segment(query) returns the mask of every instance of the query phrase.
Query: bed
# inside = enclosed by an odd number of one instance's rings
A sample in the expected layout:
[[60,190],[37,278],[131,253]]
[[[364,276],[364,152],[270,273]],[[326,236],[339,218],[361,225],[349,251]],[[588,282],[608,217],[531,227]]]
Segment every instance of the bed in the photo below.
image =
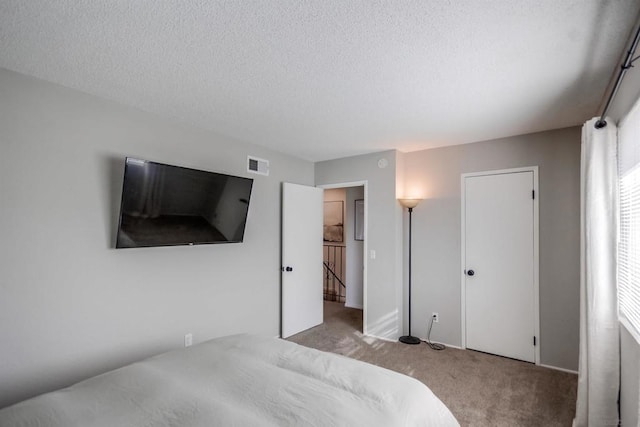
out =
[[45,394],[0,410],[0,426],[137,426],[173,426],[180,427],[203,426],[459,426],[449,410],[425,385],[414,379],[370,364],[308,348],[279,339],[253,335],[235,335],[208,341],[191,347],[162,354],[86,380],[67,388]]

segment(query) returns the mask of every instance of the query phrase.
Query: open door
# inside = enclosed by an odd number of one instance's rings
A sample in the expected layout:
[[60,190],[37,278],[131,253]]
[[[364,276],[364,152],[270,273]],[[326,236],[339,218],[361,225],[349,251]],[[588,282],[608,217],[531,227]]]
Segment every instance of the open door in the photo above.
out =
[[322,254],[323,189],[288,183],[283,183],[282,212],[282,272],[281,337],[286,338],[317,325],[323,323]]

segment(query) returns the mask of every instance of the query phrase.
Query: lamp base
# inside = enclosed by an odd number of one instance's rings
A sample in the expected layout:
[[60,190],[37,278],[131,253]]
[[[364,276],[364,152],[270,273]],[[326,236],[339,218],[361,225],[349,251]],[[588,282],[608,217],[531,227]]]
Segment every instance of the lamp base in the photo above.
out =
[[410,335],[408,336],[401,336],[399,339],[399,341],[405,344],[409,344],[413,345],[420,344],[421,342],[421,340],[417,337],[415,337]]

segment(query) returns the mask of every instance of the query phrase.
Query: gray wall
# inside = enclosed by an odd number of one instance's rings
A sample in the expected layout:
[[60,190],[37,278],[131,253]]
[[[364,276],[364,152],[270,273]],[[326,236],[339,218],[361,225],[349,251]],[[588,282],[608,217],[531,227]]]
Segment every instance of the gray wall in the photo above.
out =
[[[388,151],[379,153],[364,155],[316,163],[315,168],[315,185],[322,185],[368,181],[365,197],[366,209],[368,218],[365,247],[368,253],[366,265],[367,273],[364,297],[365,312],[364,329],[369,335],[396,340],[401,332],[402,306],[401,302],[402,296],[402,252],[401,243],[402,211],[396,200],[396,151]],[[378,160],[383,158],[389,162],[385,168],[378,167]],[[377,258],[372,259],[369,253],[374,250]]]
[[640,345],[628,331],[624,326],[621,326],[621,366],[622,370],[621,375],[621,388],[620,405],[622,426],[636,426],[640,425],[640,412],[639,408],[640,384]]
[[[635,67],[627,71],[615,98],[612,103],[609,111],[607,115],[613,119],[617,123],[624,117],[635,103],[640,97],[640,75],[636,64]],[[637,25],[629,35],[629,46],[626,46],[619,63],[621,63],[626,56],[633,36],[637,30]],[[617,76],[620,69],[616,67],[612,72]],[[635,53],[636,57],[640,50]],[[608,96],[609,92],[604,95]],[[601,113],[600,109],[597,114]],[[607,100],[605,98],[603,102]],[[640,19],[640,14],[638,18]]]
[[[248,331],[275,336],[279,333],[280,186],[282,181],[313,185],[314,164],[211,133],[182,125],[146,113],[5,70],[0,71],[0,407],[159,352],[182,346],[185,332],[194,333],[194,343],[222,335]],[[113,250],[125,155],[184,166],[245,176],[247,153],[270,160],[271,176],[250,175],[255,179],[244,243],[238,244]]]
[[414,209],[413,228],[413,334],[425,338],[428,318],[432,312],[439,312],[440,321],[432,331],[432,340],[459,346],[461,342],[460,306],[461,290],[460,276],[461,260],[461,174],[473,172],[531,166],[539,166],[540,257],[540,344],[542,364],[573,370],[577,370],[579,337],[579,261],[580,127],[570,128],[489,141],[414,152],[404,156],[404,188],[419,186],[427,199]]

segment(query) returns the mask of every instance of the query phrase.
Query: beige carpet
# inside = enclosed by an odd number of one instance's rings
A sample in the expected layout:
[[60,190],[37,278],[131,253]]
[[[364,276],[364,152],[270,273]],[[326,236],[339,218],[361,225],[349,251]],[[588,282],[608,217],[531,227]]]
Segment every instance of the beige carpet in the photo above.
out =
[[570,426],[574,415],[577,383],[576,375],[540,367],[527,363],[468,350],[446,349],[442,351],[431,350],[425,343],[413,346],[366,337],[362,335],[362,310],[345,308],[341,303],[325,302],[325,323],[288,339],[306,346],[344,355],[390,369],[414,377],[427,385],[450,409],[462,426]]

